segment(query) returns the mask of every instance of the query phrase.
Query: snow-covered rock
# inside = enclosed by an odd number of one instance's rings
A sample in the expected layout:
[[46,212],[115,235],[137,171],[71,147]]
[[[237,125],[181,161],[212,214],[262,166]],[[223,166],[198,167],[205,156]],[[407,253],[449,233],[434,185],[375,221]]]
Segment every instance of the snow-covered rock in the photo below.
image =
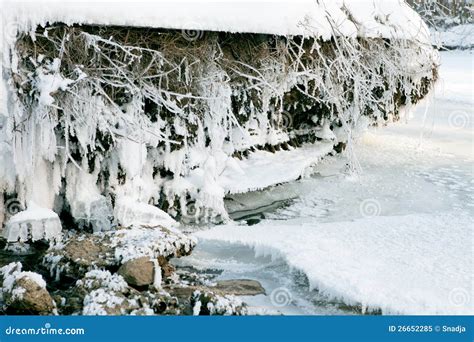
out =
[[84,306],[82,312],[83,315],[119,315],[139,308],[138,300],[129,300],[126,295],[130,293],[130,289],[121,275],[113,274],[107,271],[93,270],[85,274],[84,278],[77,281],[77,287],[87,293],[84,298]]
[[144,256],[151,258],[156,259],[160,256],[168,257],[173,256],[177,257],[189,254],[196,243],[195,239],[178,231],[164,228],[155,228],[135,227],[130,229],[123,229],[117,230],[115,234],[111,235],[111,240],[110,245],[114,251],[115,260],[121,263]]
[[83,299],[83,307],[80,313],[84,315],[122,315],[126,314],[133,315],[177,314],[179,314],[180,310],[175,299],[165,292],[148,291],[144,292],[139,292],[128,286],[122,275],[112,274],[108,271],[97,270],[93,270],[86,273],[84,278],[77,281],[74,293]]
[[233,295],[219,295],[212,292],[212,290],[204,291],[197,290],[193,294],[192,300],[193,310],[193,315],[245,315],[247,312],[247,308],[241,299]]
[[59,280],[62,275],[75,279],[82,277],[87,271],[98,268],[105,268],[111,266],[120,266],[128,261],[144,257],[151,259],[178,257],[189,254],[196,243],[195,239],[175,230],[171,230],[161,227],[148,228],[140,227],[133,227],[120,229],[99,234],[83,234],[71,237],[67,240],[59,242],[51,247],[43,258],[43,263],[50,271],[52,276]]
[[16,312],[25,313],[50,314],[54,311],[56,306],[54,301],[49,293],[46,289],[46,284],[41,275],[37,273],[21,271],[23,265],[17,261],[0,268],[0,279],[3,281],[0,289],[0,295],[2,302],[6,303],[7,307],[16,310]]
[[10,219],[6,224],[3,235],[8,242],[20,242],[44,240],[51,241],[60,238],[62,227],[58,215],[50,209],[42,208],[31,202],[28,206],[28,209],[13,216]]

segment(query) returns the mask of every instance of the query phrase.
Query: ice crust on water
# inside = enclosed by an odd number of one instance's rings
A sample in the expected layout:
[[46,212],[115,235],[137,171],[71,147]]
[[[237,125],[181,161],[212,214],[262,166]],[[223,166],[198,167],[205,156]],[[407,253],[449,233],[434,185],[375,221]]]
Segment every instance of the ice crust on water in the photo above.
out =
[[307,276],[311,287],[318,290],[331,298],[339,299],[349,304],[360,304],[363,308],[382,309],[383,313],[404,314],[472,314],[474,310],[469,300],[459,303],[453,302],[453,292],[457,289],[463,293],[472,294],[472,258],[467,257],[472,253],[464,242],[472,239],[473,218],[461,212],[447,212],[436,214],[415,214],[403,216],[365,218],[347,222],[315,223],[298,223],[298,218],[288,223],[280,221],[264,221],[260,224],[248,227],[231,225],[196,233],[197,238],[205,240],[216,240],[245,245],[254,248],[257,255],[271,255],[276,258],[282,258],[291,266],[303,271]]

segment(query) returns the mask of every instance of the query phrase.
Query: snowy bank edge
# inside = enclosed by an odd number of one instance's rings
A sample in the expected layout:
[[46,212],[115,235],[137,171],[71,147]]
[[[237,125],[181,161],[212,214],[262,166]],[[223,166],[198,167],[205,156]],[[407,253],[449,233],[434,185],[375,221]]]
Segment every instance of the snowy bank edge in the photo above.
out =
[[[171,1],[167,0],[150,1],[143,0],[138,3],[125,0],[110,0],[95,2],[90,0],[60,1],[56,0],[22,1],[2,0],[2,16],[4,41],[9,45],[14,41],[18,33],[31,31],[39,25],[43,26],[57,22],[61,22],[69,25],[76,24],[142,27],[171,29],[273,34],[286,36],[301,35],[320,37],[328,41],[335,33],[351,37],[407,39],[429,44],[430,38],[429,30],[421,18],[402,0],[380,0],[373,2],[366,0],[322,0],[318,2],[310,0],[260,0],[256,2],[219,0],[215,1],[206,0],[197,2],[186,0]],[[262,20],[262,13],[273,20]]]

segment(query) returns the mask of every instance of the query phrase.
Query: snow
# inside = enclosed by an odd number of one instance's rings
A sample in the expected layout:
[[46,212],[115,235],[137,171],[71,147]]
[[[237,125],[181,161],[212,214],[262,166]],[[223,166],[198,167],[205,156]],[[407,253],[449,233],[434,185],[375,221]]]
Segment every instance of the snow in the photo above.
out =
[[8,242],[16,242],[35,241],[44,239],[50,241],[58,238],[61,234],[62,227],[58,215],[53,211],[49,209],[39,207],[34,202],[30,202],[27,209],[18,213],[11,217],[7,223],[3,232],[3,236],[7,239]]
[[9,221],[11,223],[16,223],[21,222],[27,220],[33,220],[52,219],[57,218],[57,214],[51,210],[39,207],[35,203],[31,202],[28,206],[28,209],[20,212],[11,217]]
[[195,239],[187,236],[181,232],[177,230],[162,231],[163,228],[154,228],[134,227],[131,229],[125,229],[117,230],[113,235],[111,239],[111,246],[115,248],[115,259],[121,263],[141,257],[146,256],[154,259],[160,256],[169,256],[176,255],[179,251],[189,253],[195,244]]
[[21,273],[22,265],[20,262],[13,262],[11,263],[6,265],[0,268],[0,274],[1,274],[3,278],[3,282],[1,292],[2,294],[6,292],[11,292],[12,290],[17,276]]
[[262,189],[277,184],[292,181],[304,176],[311,166],[317,163],[326,155],[333,150],[333,143],[320,143],[312,145],[306,145],[301,148],[288,151],[281,151],[277,153],[272,153],[264,151],[257,151],[251,154],[247,159],[241,160],[234,160],[232,167],[227,167],[220,176],[218,182],[227,192],[233,194]]
[[128,290],[128,286],[123,277],[117,274],[112,274],[108,271],[98,270],[93,270],[86,273],[84,278],[76,282],[76,286],[82,287],[89,292],[84,298],[82,315],[108,315],[106,308],[113,308],[119,306],[123,303],[124,297],[120,294]]
[[58,65],[53,68],[53,74],[46,74],[40,71],[37,77],[36,86],[40,93],[38,99],[40,104],[47,106],[53,104],[54,99],[51,94],[59,90],[66,90],[71,83],[75,82],[72,80],[63,78],[58,72],[59,68],[59,59],[55,59],[55,61]]
[[112,274],[108,271],[98,270],[91,270],[85,274],[84,278],[76,282],[76,286],[82,286],[87,289],[91,290],[99,287],[103,288],[107,290],[121,292],[126,290],[128,286],[123,277],[117,274]]
[[[245,1],[226,0],[194,2],[190,1],[150,0],[141,1],[139,6],[129,1],[62,1],[58,0],[22,1],[2,0],[5,39],[15,37],[17,31],[27,31],[38,25],[49,23],[62,22],[69,24],[89,24],[168,28],[188,31],[191,36],[194,30],[202,30],[236,32],[264,33],[282,35],[314,35],[329,39],[335,26],[337,33],[350,36],[381,37],[389,38],[394,37],[425,40],[429,39],[427,28],[416,13],[403,1],[393,0],[380,0],[376,1],[362,0],[341,1],[327,0],[317,2],[310,0],[273,0]],[[266,20],[262,20],[261,13],[265,13]]]
[[203,301],[207,302],[207,308],[210,315],[241,315],[247,313],[247,309],[243,303],[241,299],[233,295],[217,295],[211,292],[202,292],[199,290],[195,290],[192,296],[194,302],[193,309],[193,315],[196,316],[200,314],[202,309]]
[[372,308],[381,308],[384,313],[423,314],[472,314],[474,310],[468,303],[455,308],[450,301],[451,289],[460,288],[471,289],[472,260],[465,257],[470,252],[468,248],[459,248],[463,242],[472,238],[473,219],[466,215],[453,212],[435,216],[423,214],[392,217],[379,217],[346,222],[295,225],[283,224],[279,225],[274,222],[264,223],[254,227],[230,226],[196,234],[201,239],[213,239],[252,246],[258,254],[270,254],[276,257],[283,257],[289,265],[303,271],[308,277],[311,286],[333,298],[343,299],[345,303],[357,304]]
[[450,48],[463,48],[468,49],[474,47],[474,26],[473,22],[468,24],[464,24],[453,26],[444,30],[433,32],[433,37],[435,41],[440,43],[443,46]]
[[33,272],[27,271],[23,271],[17,275],[16,279],[28,278],[28,279],[33,281],[37,284],[42,288],[46,288],[46,283],[40,274]]
[[[233,295],[223,295],[225,296],[216,295],[214,301],[207,303],[207,308],[209,309],[210,315],[233,315],[237,313],[239,308],[241,308],[243,304],[242,300],[237,297]],[[243,311],[246,312],[245,308]]]
[[122,304],[124,300],[122,297],[117,296],[112,292],[100,288],[92,291],[84,297],[84,305],[82,313],[84,315],[108,315],[108,313],[104,307],[113,308]]
[[138,226],[155,227],[159,226],[166,227],[172,227],[177,225],[176,221],[170,217],[167,213],[152,205],[136,202],[132,198],[124,196],[118,199],[115,208],[115,216],[120,224],[125,227],[134,226]]
[[202,304],[201,301],[197,300],[193,307],[193,314],[194,316],[198,316],[200,312]]

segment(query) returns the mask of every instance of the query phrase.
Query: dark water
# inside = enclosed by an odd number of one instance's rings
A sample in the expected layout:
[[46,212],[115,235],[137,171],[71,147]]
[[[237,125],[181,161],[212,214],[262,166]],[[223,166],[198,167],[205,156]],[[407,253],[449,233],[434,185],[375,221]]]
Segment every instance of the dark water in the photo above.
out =
[[30,246],[29,250],[25,253],[17,254],[13,252],[6,249],[7,244],[5,240],[0,240],[0,268],[12,262],[21,262],[23,266],[23,271],[32,271],[42,273],[44,273],[44,269],[42,268],[41,263],[42,258],[46,251],[48,247],[48,243],[38,242],[28,245]]

